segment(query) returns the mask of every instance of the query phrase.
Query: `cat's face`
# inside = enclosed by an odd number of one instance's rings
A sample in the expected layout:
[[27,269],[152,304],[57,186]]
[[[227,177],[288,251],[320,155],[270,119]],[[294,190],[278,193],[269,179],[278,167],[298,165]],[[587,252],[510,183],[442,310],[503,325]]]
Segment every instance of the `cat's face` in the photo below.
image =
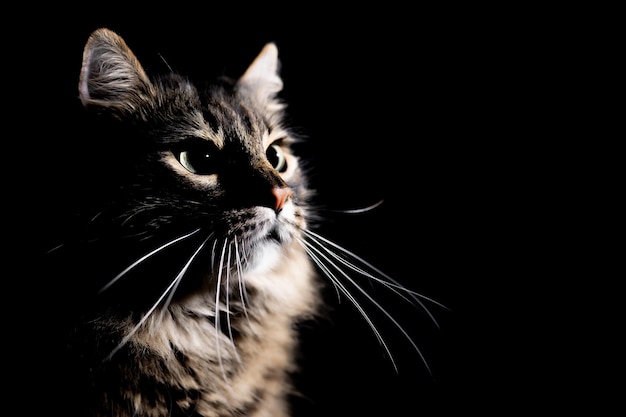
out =
[[277,52],[274,45],[267,45],[244,74],[234,82],[225,81],[206,90],[198,90],[185,78],[173,74],[150,79],[126,44],[116,35],[107,31],[96,31],[86,45],[79,87],[81,102],[109,136],[105,139],[124,151],[116,155],[109,155],[111,174],[104,177],[107,184],[103,197],[94,204],[94,218],[89,227],[98,240],[107,235],[139,246],[163,248],[181,239],[204,239],[202,246],[211,273],[230,268],[242,272],[250,270],[259,271],[273,268],[296,243],[306,225],[306,202],[309,193],[298,159],[289,148],[295,138],[282,124],[283,105],[274,97],[283,85],[277,74]]

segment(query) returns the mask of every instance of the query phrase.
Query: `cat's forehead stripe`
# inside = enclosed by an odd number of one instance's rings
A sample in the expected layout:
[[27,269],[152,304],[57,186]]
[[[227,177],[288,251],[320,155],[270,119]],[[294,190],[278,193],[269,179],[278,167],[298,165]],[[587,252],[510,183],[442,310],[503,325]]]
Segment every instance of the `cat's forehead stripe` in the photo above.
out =
[[201,112],[198,112],[193,114],[193,120],[196,127],[191,133],[191,137],[192,136],[200,138],[211,141],[220,149],[223,145],[223,136],[216,132],[212,130],[211,124],[206,121]]
[[263,145],[267,145],[266,137],[271,128],[266,120],[253,109],[242,103],[233,102],[223,98],[212,102],[203,113],[205,123],[210,125],[212,133],[210,139],[214,141],[217,147],[222,147],[226,140],[250,142],[257,142],[262,141]]

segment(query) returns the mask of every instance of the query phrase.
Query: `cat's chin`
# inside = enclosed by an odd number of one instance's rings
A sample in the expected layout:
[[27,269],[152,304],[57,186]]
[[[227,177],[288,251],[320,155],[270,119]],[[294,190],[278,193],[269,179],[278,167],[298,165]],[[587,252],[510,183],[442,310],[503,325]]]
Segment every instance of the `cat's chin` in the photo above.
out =
[[278,265],[280,260],[284,255],[285,249],[281,243],[269,238],[255,244],[246,264],[246,272],[263,274],[275,269]]
[[248,255],[246,265],[246,271],[256,273],[265,273],[277,268],[279,266],[281,259],[284,259],[285,255],[295,243],[292,233],[288,231],[288,227],[280,224],[276,224],[263,236],[259,238],[251,245],[251,249]]
[[254,234],[249,237],[246,243],[247,248],[246,253],[245,272],[264,273],[277,268],[281,260],[296,242],[294,234],[297,232],[292,224],[293,220],[293,207],[290,207],[285,213],[281,213],[280,217],[275,216],[274,210],[260,209],[261,213],[257,213],[257,226]]

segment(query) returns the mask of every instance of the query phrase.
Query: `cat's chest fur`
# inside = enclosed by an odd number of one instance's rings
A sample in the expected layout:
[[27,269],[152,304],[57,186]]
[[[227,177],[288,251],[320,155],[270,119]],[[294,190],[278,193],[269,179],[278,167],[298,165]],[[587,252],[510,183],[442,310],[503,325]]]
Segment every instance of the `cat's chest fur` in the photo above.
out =
[[[209,292],[199,292],[173,303],[164,311],[157,311],[146,320],[138,331],[133,332],[134,322],[115,322],[120,334],[132,334],[131,338],[105,363],[95,370],[93,376],[99,391],[108,393],[95,402],[94,415],[136,415],[159,416],[179,412],[183,415],[218,416],[289,416],[285,395],[289,386],[289,373],[296,370],[294,354],[297,343],[297,334],[293,324],[299,320],[314,313],[319,302],[312,269],[303,251],[294,250],[283,258],[280,264],[264,270],[237,278],[247,283],[245,303],[224,301],[217,316],[214,306],[217,294]],[[104,318],[96,327],[106,328],[111,324]],[[104,334],[117,333],[109,328]]]

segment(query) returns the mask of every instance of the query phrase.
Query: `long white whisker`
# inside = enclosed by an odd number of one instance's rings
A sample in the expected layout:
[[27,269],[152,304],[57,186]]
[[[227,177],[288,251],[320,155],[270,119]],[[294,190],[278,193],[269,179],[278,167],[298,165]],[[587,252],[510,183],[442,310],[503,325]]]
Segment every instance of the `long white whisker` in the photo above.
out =
[[[316,247],[305,241],[300,240],[317,253],[332,266],[342,275],[360,292],[373,304],[399,329],[420,356],[428,371],[430,372],[430,368],[421,351],[406,331],[394,317],[382,306],[368,293],[364,290],[345,272],[327,256]],[[394,367],[395,369],[395,362]]]
[[[314,232],[305,230],[306,234],[314,238],[319,239],[337,249],[352,258],[360,262],[364,265],[370,268],[378,274],[388,280],[390,282],[386,282],[377,277],[366,272],[349,262],[341,260],[342,262],[352,269],[390,288],[393,287],[409,294],[414,301],[418,303],[421,307],[431,319],[438,328],[440,326],[430,311],[421,300],[426,300],[440,307],[447,309],[447,307],[432,299],[416,292],[409,290],[394,279],[359,256],[324,237]],[[323,248],[329,253],[333,253],[326,248]],[[335,253],[333,256],[339,259]]]
[[[230,293],[229,295],[230,287],[230,276],[231,254],[231,244],[229,244],[228,247],[226,275],[226,285],[225,289],[226,293],[225,301],[226,309],[226,316],[228,333],[231,343],[235,348],[234,338],[232,332],[231,318],[230,299]],[[238,361],[240,361],[240,358],[236,349],[234,349],[235,355]]]
[[241,300],[243,312],[249,323],[249,317],[246,305],[247,294],[245,292],[245,288],[243,280],[242,265],[241,263],[240,252],[236,236],[234,239],[236,263],[238,283],[239,283],[239,295]]
[[188,269],[191,264],[193,260],[203,248],[207,242],[213,235],[212,232],[200,245],[192,255],[188,261],[185,265],[181,270],[175,279],[176,283],[172,288],[164,304],[159,317],[159,321],[161,321],[166,310],[166,307],[170,305],[172,299],[184,275]]
[[171,296],[191,264],[195,258],[204,246],[208,238],[196,249],[196,250],[176,276],[148,311],[144,315],[128,334],[124,337],[105,359],[106,360],[110,360],[114,354],[122,348],[139,329],[153,313],[164,298],[168,295],[168,305],[171,298]]
[[317,249],[309,243],[303,240],[298,239],[307,253],[331,281],[336,288],[340,290],[347,297],[362,316],[366,322],[370,327],[388,355],[394,368],[397,373],[397,367],[390,350],[376,326],[356,299],[336,276],[313,251],[314,251],[326,258],[329,263],[337,269],[336,265],[330,261]]
[[[409,293],[413,301],[417,302],[431,319],[435,325],[439,328],[439,324],[434,317],[422,302],[416,297],[421,295],[406,288],[394,282],[388,282],[371,273],[351,262],[347,259],[336,253],[325,246],[318,241],[315,236],[309,236],[312,242],[313,242],[329,255],[350,269],[365,277],[377,282],[386,287],[408,302],[412,304],[414,303],[401,292]],[[361,259],[351,252],[344,249],[336,245],[335,247],[339,248],[345,253],[362,262],[371,268],[382,274],[383,273]],[[386,278],[391,280],[391,277],[385,276]],[[434,300],[433,303],[438,304]]]
[[215,258],[216,252],[217,240],[213,242],[213,246],[211,252],[211,267],[213,271],[215,268]]
[[350,214],[360,214],[365,212],[370,211],[381,205],[384,201],[382,199],[377,202],[369,206],[361,208],[356,209],[334,210],[328,210],[326,211],[331,211]]
[[401,290],[408,293],[412,292],[405,287],[394,284],[396,283],[386,281],[370,273],[364,269],[359,267],[340,255],[326,247],[313,236],[309,236],[310,241],[318,245],[320,249],[324,251],[329,255],[348,268],[367,278],[369,278],[388,288],[409,303],[413,304],[413,301],[403,294]]
[[138,265],[157,253],[166,248],[197,233],[201,229],[199,228],[195,230],[170,241],[162,245],[145,255],[140,258],[134,262],[117,275],[110,281],[97,292],[101,293],[109,288],[127,273]]
[[227,244],[227,241],[225,240],[221,251],[219,267],[217,277],[216,293],[215,304],[215,332],[216,348],[218,360],[223,377],[225,381],[227,380],[225,370],[223,364],[220,345],[220,335],[221,331],[220,328],[220,310],[219,306],[220,300],[220,296],[221,282],[223,267],[225,252]]
[[248,257],[248,251],[245,244],[245,239],[242,243],[241,250],[242,248],[241,253],[244,264],[249,262]]

